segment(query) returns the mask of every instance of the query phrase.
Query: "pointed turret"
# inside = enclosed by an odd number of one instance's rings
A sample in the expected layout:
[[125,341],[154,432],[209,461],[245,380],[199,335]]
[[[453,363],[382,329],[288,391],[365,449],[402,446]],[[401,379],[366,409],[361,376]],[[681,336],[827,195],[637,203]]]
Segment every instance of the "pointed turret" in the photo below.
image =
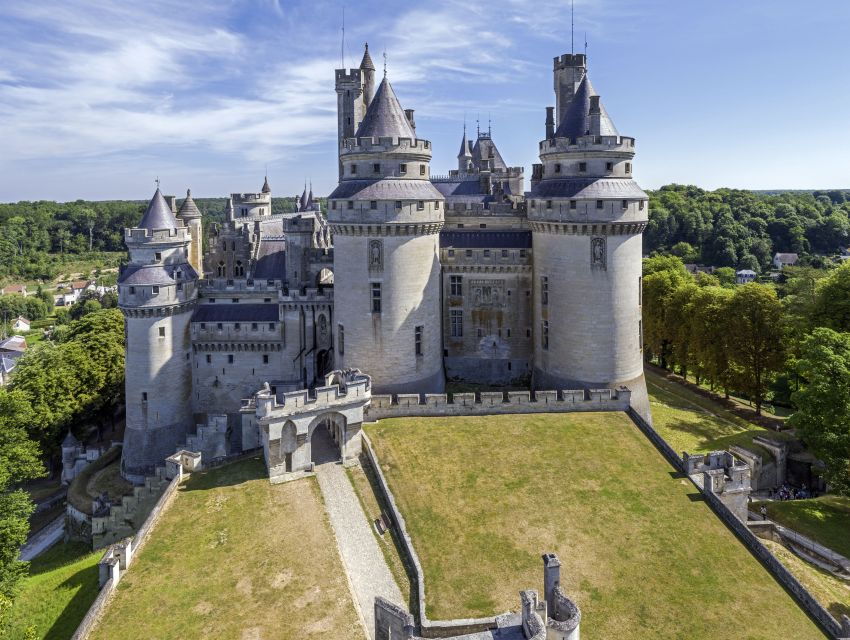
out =
[[605,136],[618,136],[618,132],[602,104],[599,96],[594,89],[588,76],[586,74],[577,88],[574,96],[567,107],[564,116],[555,133],[555,137],[575,138],[586,135]]
[[375,68],[369,53],[368,43],[365,43],[364,54],[360,65],[360,69],[363,74],[363,100],[365,108],[368,108],[374,96]]
[[187,188],[187,194],[178,212],[178,217],[183,219],[201,217],[201,213],[196,204],[191,196],[191,190]]
[[270,185],[269,185],[267,176],[265,176],[263,187],[262,186],[261,192],[265,194],[271,193]]
[[415,139],[415,134],[403,109],[400,104],[388,79],[385,77],[379,87],[370,105],[362,122],[355,133],[355,137],[403,137]]
[[158,186],[151,200],[138,227],[150,230],[161,229],[173,229],[177,227],[177,222],[171,208],[163,196]]
[[307,201],[308,197],[306,181],[305,182],[304,190],[302,193],[299,203],[299,211],[305,211],[307,207]]
[[466,126],[464,122],[463,135],[459,152],[457,156],[458,162],[458,171],[465,171],[470,167],[472,156],[468,139],[466,133]]
[[310,183],[310,189],[307,197],[306,206],[306,210],[312,210],[314,207],[312,187],[312,183]]

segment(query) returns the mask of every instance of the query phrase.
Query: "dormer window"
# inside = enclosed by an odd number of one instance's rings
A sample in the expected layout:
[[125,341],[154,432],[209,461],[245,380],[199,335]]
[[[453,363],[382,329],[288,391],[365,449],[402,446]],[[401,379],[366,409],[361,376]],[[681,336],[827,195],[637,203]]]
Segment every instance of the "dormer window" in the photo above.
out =
[[422,211],[420,210],[424,210],[424,201],[418,201],[417,204],[417,210]]
[[622,200],[622,205],[621,205],[623,209],[627,209],[628,207],[628,200]]
[[381,167],[380,163],[374,163],[373,166],[373,172],[376,173],[380,173],[381,171]]
[[603,209],[604,207],[604,201],[602,200],[597,200],[596,203],[596,208],[599,209]]
[[372,210],[376,210],[377,208],[377,201],[370,201],[370,209]]
[[152,294],[155,295],[159,294],[159,287],[157,286],[153,286],[152,289]]
[[577,209],[577,201],[575,200],[571,200],[570,203],[570,209],[573,210]]
[[613,162],[607,162],[606,165],[606,171],[610,172],[613,171],[614,165],[613,167]]
[[160,261],[162,260],[162,256],[161,252],[156,252],[155,255],[155,259],[156,261]]
[[350,174],[355,175],[353,174],[357,174],[357,166],[356,164],[352,164],[351,166],[350,164]]
[[401,209],[402,207],[402,201],[395,201],[395,208],[397,209]]
[[580,162],[579,165],[579,172],[586,172],[587,170],[587,163],[585,162]]
[[405,163],[401,163],[399,166],[399,173],[402,174],[406,174],[407,170],[407,166]]

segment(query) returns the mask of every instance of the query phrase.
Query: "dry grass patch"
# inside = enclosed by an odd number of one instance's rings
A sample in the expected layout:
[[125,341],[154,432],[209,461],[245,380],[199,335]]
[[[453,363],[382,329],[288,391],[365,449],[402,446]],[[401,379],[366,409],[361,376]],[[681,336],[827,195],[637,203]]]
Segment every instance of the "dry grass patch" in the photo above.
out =
[[145,638],[252,638],[259,640],[320,637],[330,628],[346,639],[363,637],[315,478],[277,485],[269,484],[262,461],[254,459],[194,475],[186,482],[119,586],[92,638],[113,640]]
[[681,478],[623,413],[576,413],[452,418],[409,418],[386,420],[366,427],[403,514],[424,568],[428,617],[435,619],[491,615],[518,608],[518,589],[542,587],[541,552],[556,551],[563,562],[562,583],[583,609],[582,637],[586,639],[624,637],[646,639],[725,636],[731,628],[741,638],[823,638],[816,626],[712,512],[689,481]]

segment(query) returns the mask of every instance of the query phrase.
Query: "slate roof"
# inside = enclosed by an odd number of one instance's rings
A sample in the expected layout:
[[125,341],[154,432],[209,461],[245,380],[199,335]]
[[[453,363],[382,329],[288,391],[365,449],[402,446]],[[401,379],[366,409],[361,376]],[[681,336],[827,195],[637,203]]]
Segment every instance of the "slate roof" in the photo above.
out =
[[368,108],[363,120],[355,133],[355,137],[403,137],[415,139],[416,135],[411,127],[403,110],[387,78],[385,76]]
[[469,145],[466,134],[466,129],[464,125],[463,135],[459,152],[458,153],[458,157],[467,157],[471,156]]
[[566,112],[555,133],[555,137],[567,137],[572,139],[589,134],[596,135],[615,136],[619,134],[600,99],[599,105],[600,111],[600,124],[599,131],[591,131],[590,105],[592,96],[598,96],[586,74],[576,90],[576,94],[568,106]]
[[286,280],[286,242],[282,239],[268,240],[270,239],[261,239],[257,260],[254,270],[254,278],[259,279],[275,279]]
[[[128,265],[122,272],[117,283],[124,285],[168,285],[175,284],[177,281],[173,275],[178,265]],[[179,266],[184,274],[182,280],[189,280],[197,277],[197,274],[190,264],[185,263]]]
[[158,187],[151,200],[138,227],[150,230],[161,229],[173,229],[177,227],[177,222],[171,209]]
[[192,317],[192,322],[274,322],[279,321],[279,309],[277,304],[252,304],[233,303],[229,304],[202,304],[197,307]]
[[476,141],[472,149],[472,157],[473,165],[478,168],[483,168],[486,163],[487,168],[507,169],[507,166],[492,139],[488,136],[480,136]]
[[7,352],[8,356],[10,352],[15,357],[27,349],[26,339],[22,336],[18,335],[14,335],[0,341],[0,350]]
[[409,179],[384,178],[380,180],[346,180],[340,183],[328,197],[331,199],[354,198],[365,200],[413,200],[442,199],[442,194],[430,181]]
[[75,438],[75,437],[70,430],[68,432],[61,444],[62,447],[71,447],[75,446],[79,444],[79,440]]
[[267,176],[265,176],[264,181],[264,183],[261,190],[262,193],[270,193],[271,191]]
[[361,69],[368,69],[375,70],[375,68],[370,55],[368,47],[368,43],[365,43],[365,49],[363,57],[360,66]]
[[557,198],[590,199],[617,198],[628,199],[648,199],[647,195],[632,179],[606,178],[564,178],[566,179],[544,180],[535,185],[531,193],[531,198]]
[[516,231],[458,230],[440,231],[440,248],[493,248],[497,249],[506,248],[516,248],[527,249],[532,247],[532,236],[531,231]]
[[200,217],[201,213],[191,196],[191,191],[187,188],[187,194],[178,212],[178,216],[182,218],[193,217]]
[[5,374],[11,373],[13,369],[17,366],[17,359],[20,354],[9,353],[0,354],[0,367]]

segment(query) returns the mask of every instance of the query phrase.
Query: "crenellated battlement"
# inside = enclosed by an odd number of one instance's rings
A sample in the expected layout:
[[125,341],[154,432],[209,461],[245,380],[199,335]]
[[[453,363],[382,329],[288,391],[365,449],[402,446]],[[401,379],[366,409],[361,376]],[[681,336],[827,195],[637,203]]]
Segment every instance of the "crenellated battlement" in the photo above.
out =
[[546,139],[539,142],[539,150],[542,155],[553,153],[566,152],[609,151],[635,153],[635,138],[626,136],[582,136],[577,138],[559,137]]
[[151,230],[144,228],[125,228],[125,242],[128,244],[161,243],[189,242],[191,239],[191,233],[189,227],[179,227],[170,229],[161,229]]
[[244,204],[242,205],[253,204],[266,204],[271,202],[271,195],[263,193],[232,193],[231,196],[234,205]]
[[359,89],[363,80],[363,71],[359,68],[352,68],[347,71],[344,69],[335,69],[335,83],[339,91],[342,85],[356,85]]
[[382,137],[376,138],[362,137],[360,138],[348,138],[343,141],[343,147],[340,154],[357,153],[398,152],[408,150],[406,151],[430,152],[431,144],[430,140],[418,139],[414,139],[403,137]]
[[553,70],[556,71],[567,68],[580,67],[586,67],[586,55],[582,54],[563,54],[560,56],[555,56],[553,60]]
[[[259,420],[275,418],[277,413],[284,412],[287,417],[300,413],[309,413],[319,411],[335,410],[354,401],[368,401],[371,396],[371,377],[360,373],[342,384],[335,384],[315,388],[312,392],[306,389],[276,394],[265,388],[255,394],[253,405],[256,411],[256,415]],[[251,400],[243,401],[243,409],[251,406]]]

